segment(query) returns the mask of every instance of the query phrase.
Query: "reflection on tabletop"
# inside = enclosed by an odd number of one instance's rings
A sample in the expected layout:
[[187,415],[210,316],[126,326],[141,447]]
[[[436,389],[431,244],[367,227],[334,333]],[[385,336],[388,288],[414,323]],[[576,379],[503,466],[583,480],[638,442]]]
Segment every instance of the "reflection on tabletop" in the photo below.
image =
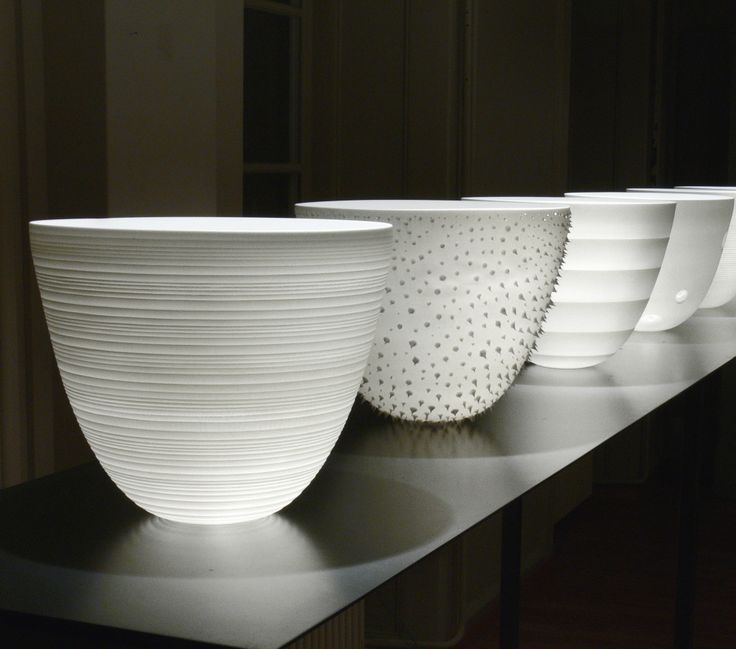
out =
[[[411,550],[444,532],[452,515],[444,503],[430,493],[392,480],[335,469],[320,473],[304,493],[283,511],[259,521],[228,525],[200,526],[169,522],[144,512],[127,499],[112,483],[96,463],[67,472],[67,479],[44,486],[41,480],[22,498],[13,496],[13,488],[0,493],[0,516],[13,524],[0,526],[0,559],[4,553],[32,562],[86,571],[154,577],[207,578],[263,577],[305,572],[368,562]],[[366,520],[381,520],[381,526],[364,524]]]
[[[532,453],[545,453],[578,447],[590,443],[589,432],[573,427],[547,435],[543,429],[528,425],[529,419],[522,419],[520,409],[525,408],[515,397],[513,387],[491,409],[474,418],[458,422],[438,423],[409,422],[391,418],[377,413],[364,403],[357,402],[333,454],[341,457],[354,456],[379,458],[448,460],[501,458]],[[545,413],[539,410],[532,414],[544,421]]]

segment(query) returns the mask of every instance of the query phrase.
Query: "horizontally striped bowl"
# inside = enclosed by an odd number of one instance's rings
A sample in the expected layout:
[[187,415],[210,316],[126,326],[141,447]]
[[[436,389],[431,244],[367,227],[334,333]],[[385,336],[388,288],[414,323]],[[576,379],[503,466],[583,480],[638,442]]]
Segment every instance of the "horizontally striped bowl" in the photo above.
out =
[[309,483],[321,467],[341,432],[359,387],[373,341],[390,260],[392,229],[388,224],[287,219],[154,217],[36,221],[30,224],[32,253],[49,330],[65,389],[81,427],[96,457],[119,488],[143,509],[168,520],[204,524],[232,523],[265,517],[290,503]]
[[570,219],[570,209],[561,201],[556,205],[512,203],[485,204],[455,200],[351,200],[298,204],[295,208],[296,216],[387,221],[395,226],[392,268],[387,287],[387,295],[361,393],[370,404],[383,413],[409,421],[457,421],[476,415],[491,407],[511,385],[527,359],[541,327],[562,262]]
[[556,368],[579,368],[597,365],[615,353],[631,335],[649,300],[661,267],[673,222],[676,204],[672,202],[634,201],[630,200],[610,201],[576,198],[532,197],[479,197],[468,200],[493,201],[521,201],[541,203],[557,203],[561,200],[567,201],[571,210],[571,225],[567,250],[556,289],[539,338],[529,360],[538,365]]
[[685,322],[700,306],[712,282],[720,259],[722,244],[730,223],[734,202],[731,198],[713,195],[659,192],[653,193],[643,190],[635,192],[574,192],[565,195],[602,199],[643,201],[671,201],[677,203],[672,229],[660,272],[645,310],[636,327],[636,331],[650,332],[668,330]]

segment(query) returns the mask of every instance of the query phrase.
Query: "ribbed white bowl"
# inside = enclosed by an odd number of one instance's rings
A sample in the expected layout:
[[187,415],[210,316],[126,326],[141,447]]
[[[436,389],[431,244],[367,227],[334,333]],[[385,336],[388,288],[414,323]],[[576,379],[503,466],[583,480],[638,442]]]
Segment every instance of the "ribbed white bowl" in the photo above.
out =
[[722,243],[728,229],[733,208],[733,200],[727,197],[678,193],[648,193],[644,192],[573,192],[568,195],[601,199],[671,201],[677,203],[672,229],[660,272],[645,310],[636,327],[636,331],[661,331],[675,327],[687,320],[699,307],[710,287],[720,259]]
[[521,201],[543,203],[567,201],[571,209],[571,225],[567,250],[556,289],[539,338],[529,360],[535,364],[556,368],[578,368],[594,366],[604,361],[618,350],[631,335],[649,300],[662,263],[674,217],[676,203],[622,200],[617,202],[578,198],[526,197],[477,197],[469,200],[492,201]]
[[568,206],[544,206],[516,203],[485,204],[462,201],[365,200],[297,204],[297,216],[388,221],[395,227],[392,273],[389,277],[386,298],[361,395],[378,410],[401,419],[424,421],[450,421],[468,418],[489,408],[512,383],[527,358],[538,333],[562,262],[569,223]]
[[[736,207],[735,205],[728,231],[722,249],[721,257],[711,285],[700,306],[702,308],[713,308],[722,306],[736,297]],[[694,193],[702,193],[722,195],[732,198],[736,198],[736,187],[679,186],[672,191]]]
[[390,260],[392,231],[388,224],[281,219],[181,218],[76,219],[32,222],[30,228],[32,252],[47,321],[64,386],[82,430],[100,463],[123,492],[145,510],[169,520],[205,524],[240,522],[269,515],[292,501],[316,475],[335,443],[355,398],[373,341]]

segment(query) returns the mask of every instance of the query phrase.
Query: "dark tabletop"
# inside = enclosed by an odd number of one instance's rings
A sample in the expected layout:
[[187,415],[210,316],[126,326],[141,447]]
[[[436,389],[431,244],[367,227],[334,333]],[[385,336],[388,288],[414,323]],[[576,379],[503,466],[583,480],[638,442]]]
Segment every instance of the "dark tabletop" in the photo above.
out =
[[635,334],[620,352],[597,368],[559,371],[528,365],[506,395],[489,412],[474,421],[452,425],[412,425],[381,418],[362,406],[357,407],[325,467],[300,498],[280,513],[259,522],[227,526],[203,527],[170,523],[148,515],[126,499],[94,463],[0,492],[0,610],[22,612],[231,646],[275,649],[303,634],[582,456],[736,356],[736,304],[701,312],[677,329],[662,333]]

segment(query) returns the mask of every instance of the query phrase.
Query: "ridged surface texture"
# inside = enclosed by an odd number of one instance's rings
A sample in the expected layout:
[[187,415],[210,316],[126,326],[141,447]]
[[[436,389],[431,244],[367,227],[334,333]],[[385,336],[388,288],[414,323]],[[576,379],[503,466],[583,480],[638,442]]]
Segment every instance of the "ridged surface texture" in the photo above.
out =
[[569,224],[569,208],[507,206],[436,208],[429,202],[416,202],[417,208],[394,210],[379,201],[373,209],[370,201],[355,201],[355,207],[339,208],[351,202],[336,202],[334,207],[326,203],[296,205],[297,216],[348,218],[385,221],[394,224],[393,264],[376,339],[360,394],[379,411],[398,418],[416,421],[453,421],[471,417],[489,408],[509,387],[526,361],[541,327],[563,258]]
[[338,438],[355,397],[373,341],[390,260],[391,230],[364,223],[340,232],[310,230],[292,219],[180,219],[165,225],[170,231],[132,230],[121,222],[139,219],[103,219],[105,226],[60,226],[49,221],[31,223],[32,252],[49,331],[66,392],[86,439],[109,476],[128,497],[146,510],[165,519],[198,524],[232,523],[265,517],[291,502],[315,476]]
[[[659,272],[668,242],[675,211],[675,203],[665,203],[621,201],[617,203],[570,198],[518,197],[528,202],[570,200],[571,224],[566,256],[561,269],[559,282],[552,296],[552,302],[530,361],[539,365],[556,368],[578,368],[594,366],[604,361],[617,351],[631,335],[649,300]],[[515,197],[480,198],[476,200],[518,200]]]
[[364,599],[343,611],[314,629],[298,640],[288,645],[285,649],[365,649],[365,626]]
[[[722,254],[711,285],[700,306],[702,308],[714,308],[722,306],[736,297],[736,205],[735,205],[728,231],[723,244]],[[703,192],[715,194],[721,194],[736,199],[736,187],[709,188],[701,187],[678,187],[677,190]]]
[[730,223],[734,200],[724,197],[687,195],[665,192],[630,191],[626,192],[572,192],[569,196],[608,198],[618,201],[625,199],[633,200],[674,201],[677,205],[669,241],[662,264],[649,301],[634,330],[647,332],[668,330],[682,324],[699,308],[711,285],[721,256],[721,247]]

